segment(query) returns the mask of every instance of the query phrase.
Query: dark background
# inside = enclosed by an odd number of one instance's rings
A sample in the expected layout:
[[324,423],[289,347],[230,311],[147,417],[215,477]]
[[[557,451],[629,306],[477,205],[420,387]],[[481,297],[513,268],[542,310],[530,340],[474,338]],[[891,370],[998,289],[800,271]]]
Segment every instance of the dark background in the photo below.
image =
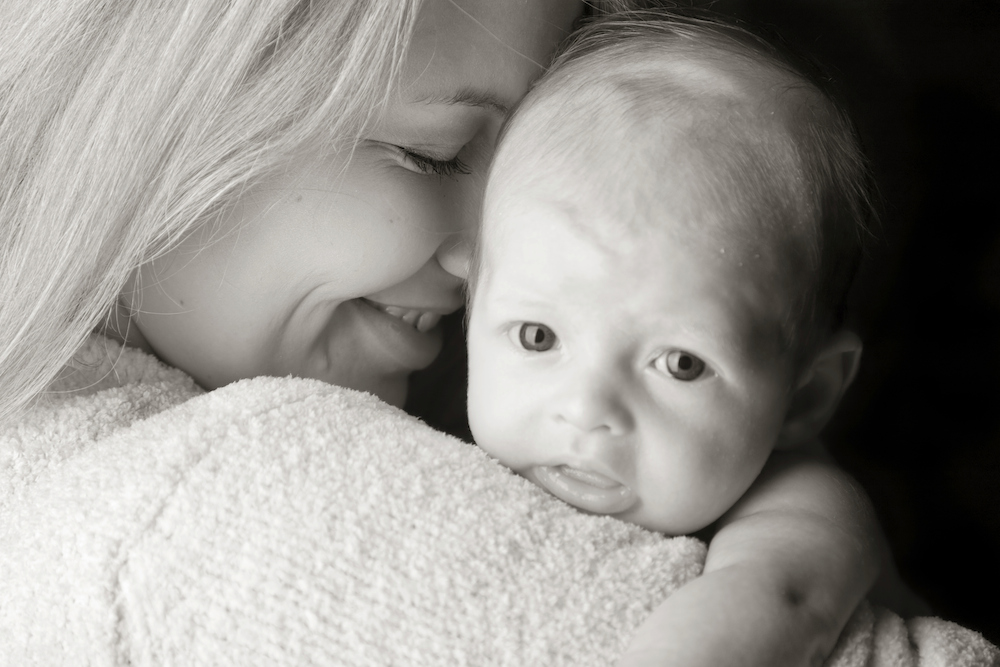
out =
[[885,529],[903,577],[930,603],[936,614],[983,632],[994,644],[1000,644],[1000,3],[994,0],[884,1],[835,0],[737,1],[716,2],[715,8],[776,29],[795,46],[826,65],[857,123],[884,200],[881,224],[852,296],[857,325],[866,343],[860,373],[824,439],[833,454],[867,488]]
[[[824,438],[832,454],[868,489],[905,580],[931,604],[935,614],[977,630],[1000,646],[1000,0],[719,0],[710,6],[766,31],[773,31],[824,65],[857,123],[883,197],[882,220],[852,296],[857,326],[866,343],[860,373]],[[451,355],[415,379],[409,409],[438,426],[465,437],[462,357]],[[464,349],[460,317],[451,317],[449,351]],[[442,374],[451,375],[459,400],[445,400],[438,389]]]

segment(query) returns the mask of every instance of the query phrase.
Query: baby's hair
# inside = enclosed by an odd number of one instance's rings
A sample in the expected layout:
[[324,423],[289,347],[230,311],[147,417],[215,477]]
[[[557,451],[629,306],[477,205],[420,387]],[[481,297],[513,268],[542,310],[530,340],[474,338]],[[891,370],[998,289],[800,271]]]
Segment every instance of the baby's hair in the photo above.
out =
[[0,7],[0,372],[0,423],[6,421],[49,384],[93,330],[101,326],[136,267],[161,254],[263,177],[283,168],[302,148],[318,144],[349,151],[385,101],[403,60],[421,0],[180,0],[58,0],[5,0]]
[[[815,67],[748,31],[717,18],[682,16],[662,10],[615,12],[589,20],[570,37],[554,61],[548,74],[539,81],[503,129],[500,140],[519,126],[522,115],[564,90],[598,105],[625,96],[629,112],[653,117],[675,113],[669,98],[675,89],[655,83],[674,76],[662,66],[664,54],[680,62],[689,56],[710,63],[719,57],[771,71],[770,82],[777,84],[770,97],[781,95],[783,104],[770,104],[773,109],[789,108],[782,121],[783,145],[739,151],[734,147],[717,156],[737,168],[749,190],[783,190],[776,198],[758,194],[757,208],[771,213],[749,232],[773,238],[803,218],[811,224],[797,225],[798,241],[780,256],[801,276],[802,289],[783,322],[784,345],[805,356],[833,330],[843,325],[849,290],[874,218],[873,183],[852,122],[816,73]],[[569,120],[575,109],[561,97],[550,109],[551,137],[562,136],[581,126]],[[798,179],[775,178],[786,164],[795,165]],[[727,123],[746,112],[725,110]],[[485,259],[476,257],[474,277]],[[579,144],[586,137],[569,137],[568,142]],[[697,93],[684,92],[692,97],[678,99],[682,106]],[[552,147],[537,152],[551,154]]]

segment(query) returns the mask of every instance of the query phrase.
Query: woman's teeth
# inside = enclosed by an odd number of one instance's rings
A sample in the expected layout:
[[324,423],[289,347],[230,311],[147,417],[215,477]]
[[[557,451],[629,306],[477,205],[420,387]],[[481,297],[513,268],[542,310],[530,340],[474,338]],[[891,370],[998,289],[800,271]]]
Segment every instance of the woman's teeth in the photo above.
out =
[[394,306],[386,306],[379,304],[373,304],[380,310],[407,323],[421,332],[426,332],[433,328],[437,325],[441,318],[440,314],[431,312]]

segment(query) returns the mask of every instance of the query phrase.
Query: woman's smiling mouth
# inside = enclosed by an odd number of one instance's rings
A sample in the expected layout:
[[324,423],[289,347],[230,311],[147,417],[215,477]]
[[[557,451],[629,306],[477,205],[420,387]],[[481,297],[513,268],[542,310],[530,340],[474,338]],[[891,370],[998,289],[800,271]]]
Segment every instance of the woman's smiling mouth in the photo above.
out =
[[365,298],[364,301],[378,310],[398,319],[411,326],[421,333],[425,333],[436,327],[442,317],[441,313],[425,310],[382,304]]
[[411,309],[395,306],[385,306],[379,309],[390,315],[398,318],[409,324],[421,332],[426,332],[435,327],[441,319],[441,314],[428,311],[423,311],[415,309]]

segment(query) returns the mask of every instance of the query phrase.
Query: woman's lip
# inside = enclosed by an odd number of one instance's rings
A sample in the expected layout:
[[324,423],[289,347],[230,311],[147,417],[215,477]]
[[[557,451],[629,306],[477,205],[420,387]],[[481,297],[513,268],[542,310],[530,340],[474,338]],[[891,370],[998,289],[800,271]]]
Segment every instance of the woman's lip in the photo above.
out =
[[531,469],[531,475],[538,484],[563,501],[586,511],[598,514],[616,514],[626,511],[639,500],[633,490],[602,474],[566,466],[537,466]]
[[446,309],[422,307],[415,307],[385,304],[368,299],[361,300],[380,311],[398,319],[413,327],[422,333],[426,333],[438,325],[442,316],[457,309]]
[[377,345],[400,369],[408,372],[425,368],[433,362],[440,352],[442,345],[442,334],[439,328],[432,328],[422,331],[398,317],[389,314],[373,302],[366,299],[356,299],[357,312],[362,315],[368,326],[368,335],[370,342]]

